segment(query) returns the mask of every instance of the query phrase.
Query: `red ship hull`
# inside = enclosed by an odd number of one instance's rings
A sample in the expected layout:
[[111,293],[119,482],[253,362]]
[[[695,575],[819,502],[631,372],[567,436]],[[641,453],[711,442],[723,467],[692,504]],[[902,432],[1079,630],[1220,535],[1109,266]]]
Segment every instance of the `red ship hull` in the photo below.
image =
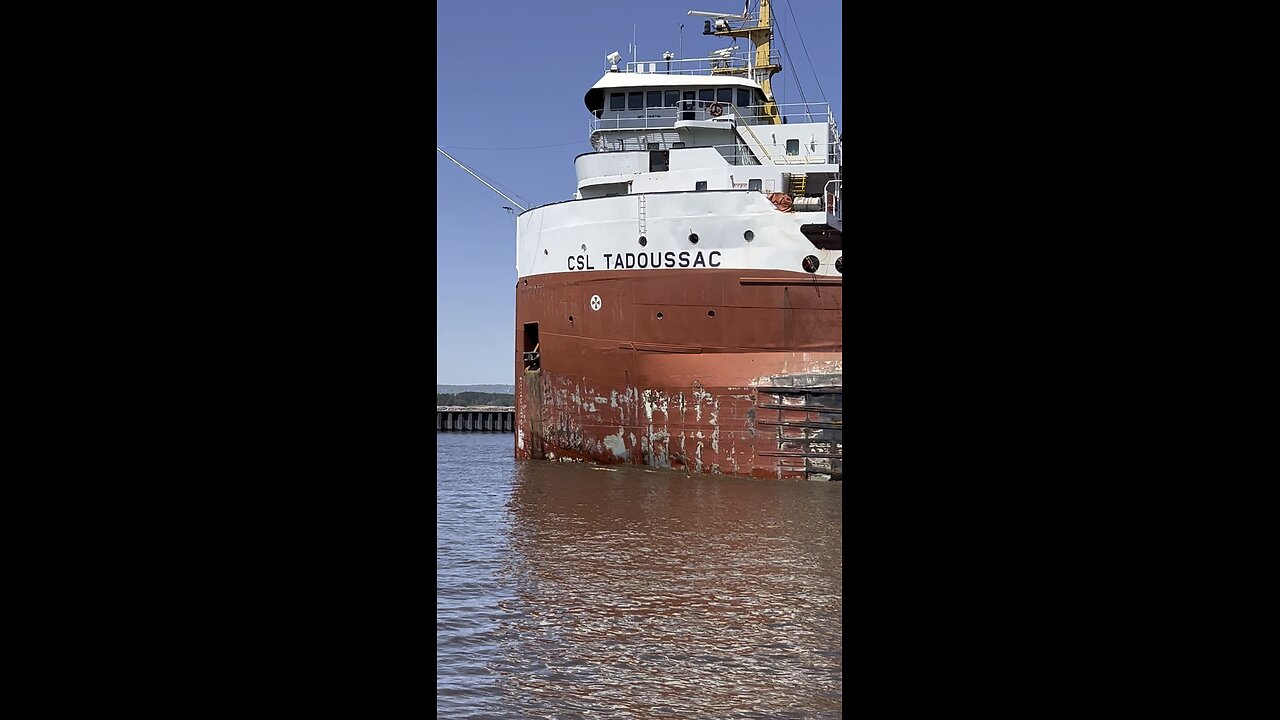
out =
[[617,271],[539,275],[518,280],[516,308],[516,454],[518,458],[634,464],[675,471],[777,478],[842,479],[842,280],[786,271],[701,270]]

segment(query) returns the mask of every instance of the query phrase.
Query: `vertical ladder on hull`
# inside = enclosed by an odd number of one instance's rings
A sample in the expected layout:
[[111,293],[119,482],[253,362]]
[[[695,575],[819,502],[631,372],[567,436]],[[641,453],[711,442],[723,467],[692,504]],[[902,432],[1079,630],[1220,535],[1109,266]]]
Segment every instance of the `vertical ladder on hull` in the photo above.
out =
[[646,196],[643,194],[638,194],[638,214],[639,234],[643,235],[647,234],[646,219]]

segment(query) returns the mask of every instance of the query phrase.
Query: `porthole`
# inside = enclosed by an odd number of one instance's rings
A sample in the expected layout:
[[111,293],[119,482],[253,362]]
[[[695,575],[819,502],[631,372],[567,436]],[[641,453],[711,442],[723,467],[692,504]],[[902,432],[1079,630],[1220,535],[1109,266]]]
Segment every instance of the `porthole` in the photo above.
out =
[[573,315],[569,315],[568,318],[569,323],[572,324],[574,321],[574,317]]
[[709,318],[715,318],[716,314],[714,310],[709,310],[707,314]]
[[697,244],[699,240],[699,236],[695,233],[691,233],[688,237],[689,241],[694,244]]
[[549,251],[548,249],[544,249],[544,255],[549,255]]
[[584,244],[581,245],[581,249],[584,253],[587,249],[587,246]]
[[664,315],[662,312],[657,312],[656,315],[656,319],[660,320],[663,319]]
[[815,256],[810,255],[805,257],[802,263],[802,266],[805,271],[812,273],[816,272],[819,267],[819,259]]
[[647,238],[644,236],[640,236],[639,241],[639,245],[643,247],[647,245]]
[[744,238],[747,242],[751,242],[754,237],[754,233],[751,229],[744,232]]
[[835,267],[838,272],[842,274],[842,256],[838,257],[835,263]]

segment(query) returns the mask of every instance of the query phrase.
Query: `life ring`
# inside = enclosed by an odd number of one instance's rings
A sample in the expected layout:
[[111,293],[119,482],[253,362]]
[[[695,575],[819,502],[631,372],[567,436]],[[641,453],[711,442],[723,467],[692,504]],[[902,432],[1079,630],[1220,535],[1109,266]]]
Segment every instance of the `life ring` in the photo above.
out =
[[708,107],[708,111],[711,116],[716,117],[720,116],[722,113],[722,106],[718,102],[714,102]]

